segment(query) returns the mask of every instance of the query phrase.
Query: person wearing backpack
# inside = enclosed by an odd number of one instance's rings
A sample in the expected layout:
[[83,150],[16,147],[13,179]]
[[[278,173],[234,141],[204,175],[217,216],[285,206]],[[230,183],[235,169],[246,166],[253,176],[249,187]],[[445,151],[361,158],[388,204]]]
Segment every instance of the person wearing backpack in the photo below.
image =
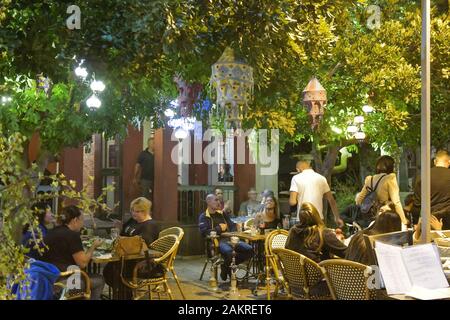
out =
[[366,177],[364,185],[356,200],[356,204],[361,206],[361,214],[371,216],[371,218],[375,219],[380,207],[388,202],[392,202],[395,207],[395,212],[399,215],[402,225],[402,230],[407,230],[408,221],[405,216],[400,198],[399,189],[396,176],[394,172],[394,166],[395,162],[392,157],[385,155],[379,158],[376,163],[376,175]]

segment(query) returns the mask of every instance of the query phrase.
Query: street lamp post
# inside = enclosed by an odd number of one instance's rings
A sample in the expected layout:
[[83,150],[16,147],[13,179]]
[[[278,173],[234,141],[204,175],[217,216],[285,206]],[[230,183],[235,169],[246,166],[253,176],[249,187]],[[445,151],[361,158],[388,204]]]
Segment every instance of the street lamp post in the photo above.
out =
[[430,195],[431,191],[430,184],[430,168],[431,164],[430,139],[430,0],[421,0],[422,14],[422,30],[421,53],[421,77],[422,81],[421,100],[421,216],[422,220],[421,229],[421,240],[423,243],[427,243],[431,241],[430,232],[430,213],[431,209],[430,202]]

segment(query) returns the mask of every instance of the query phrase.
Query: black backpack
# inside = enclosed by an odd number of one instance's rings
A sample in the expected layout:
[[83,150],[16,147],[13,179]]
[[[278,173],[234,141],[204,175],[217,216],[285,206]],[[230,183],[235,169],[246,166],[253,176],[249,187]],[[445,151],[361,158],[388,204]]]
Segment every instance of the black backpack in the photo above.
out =
[[374,188],[373,185],[373,176],[371,177],[371,181],[370,186],[366,187],[366,188],[368,192],[365,197],[360,206],[360,210],[363,216],[363,217],[368,218],[373,220],[376,217],[380,207],[381,207],[381,203],[378,202],[376,191],[377,188],[382,179],[387,175],[385,173],[378,181],[375,186]]

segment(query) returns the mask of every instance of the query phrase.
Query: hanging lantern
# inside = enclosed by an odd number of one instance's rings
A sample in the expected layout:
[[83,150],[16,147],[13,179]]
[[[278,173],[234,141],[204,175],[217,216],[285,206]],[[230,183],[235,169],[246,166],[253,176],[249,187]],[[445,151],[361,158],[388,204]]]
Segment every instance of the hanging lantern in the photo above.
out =
[[53,84],[50,78],[44,76],[43,73],[39,73],[41,74],[37,74],[37,91],[44,91],[47,97],[51,94],[52,84]]
[[177,97],[180,112],[180,116],[185,117],[191,117],[192,115],[193,107],[199,98],[202,89],[202,85],[197,83],[190,84],[185,81],[179,76],[175,76],[173,80],[176,83],[179,94],[178,99]]
[[241,121],[247,110],[247,107],[253,95],[254,82],[253,79],[253,68],[246,64],[245,62],[236,60],[233,50],[227,47],[217,62],[212,65],[212,73],[210,83],[216,90],[216,104],[225,114],[226,121],[229,128],[240,128]]
[[303,102],[307,109],[310,117],[311,123],[311,127],[313,130],[317,128],[324,114],[324,108],[326,104],[327,100],[326,91],[315,77],[310,80],[303,92]]

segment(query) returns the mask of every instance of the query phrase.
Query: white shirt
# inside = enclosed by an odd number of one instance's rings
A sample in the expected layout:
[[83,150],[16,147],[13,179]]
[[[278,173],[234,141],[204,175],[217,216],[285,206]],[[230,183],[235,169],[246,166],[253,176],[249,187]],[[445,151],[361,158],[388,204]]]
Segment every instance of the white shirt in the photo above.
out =
[[300,209],[303,202],[310,202],[315,206],[323,220],[323,195],[330,191],[327,181],[325,177],[317,173],[311,169],[306,169],[292,178],[290,190],[292,192],[298,192],[297,201],[297,219]]

